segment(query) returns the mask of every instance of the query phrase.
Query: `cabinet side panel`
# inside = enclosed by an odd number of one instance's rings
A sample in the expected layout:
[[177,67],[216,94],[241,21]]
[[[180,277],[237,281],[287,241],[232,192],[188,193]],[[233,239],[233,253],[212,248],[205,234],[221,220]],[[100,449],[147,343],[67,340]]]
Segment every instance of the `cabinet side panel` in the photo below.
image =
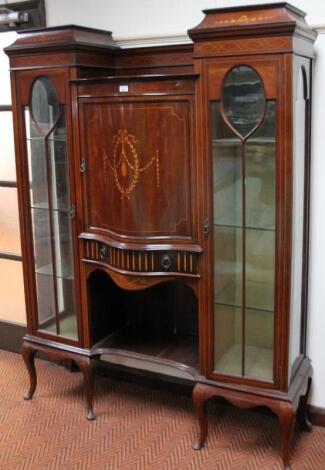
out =
[[292,242],[291,287],[290,334],[289,357],[289,382],[293,376],[300,361],[305,353],[305,328],[307,285],[308,245],[308,222],[309,152],[309,135],[310,95],[309,91],[310,83],[310,60],[296,55],[293,62],[293,117],[293,175]]

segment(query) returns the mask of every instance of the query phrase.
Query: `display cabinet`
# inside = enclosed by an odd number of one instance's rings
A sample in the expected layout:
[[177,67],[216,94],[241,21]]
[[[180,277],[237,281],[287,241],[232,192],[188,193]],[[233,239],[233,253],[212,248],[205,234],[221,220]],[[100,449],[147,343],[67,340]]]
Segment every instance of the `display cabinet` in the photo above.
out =
[[193,399],[199,420],[200,435],[194,449],[202,448],[208,433],[204,403],[216,395],[242,408],[266,406],[280,418],[283,460],[288,466],[290,437],[296,417],[307,428],[306,406],[313,372],[306,351],[311,90],[314,32],[306,25],[303,12],[285,3],[266,5],[207,10],[203,22],[188,32],[194,44],[125,50],[117,48],[108,32],[71,26],[24,33],[7,51],[11,65],[21,229],[22,234],[28,329],[22,351],[30,376],[30,388],[25,398],[32,398],[36,387],[35,353],[40,351],[52,359],[74,361],[83,372],[87,401],[87,419],[93,419],[93,359],[182,379],[194,385]]

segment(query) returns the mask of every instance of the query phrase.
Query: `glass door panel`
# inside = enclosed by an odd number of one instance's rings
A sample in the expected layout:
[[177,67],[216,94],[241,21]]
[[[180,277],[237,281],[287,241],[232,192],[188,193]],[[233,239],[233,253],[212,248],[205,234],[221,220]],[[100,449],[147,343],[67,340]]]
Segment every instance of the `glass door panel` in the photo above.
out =
[[37,297],[38,319],[39,329],[45,331],[56,333],[56,314],[55,293],[53,287],[55,280],[52,274],[44,272],[38,273],[40,272],[36,271],[36,287]]
[[272,381],[273,375],[273,350],[274,328],[274,317],[272,313],[268,313],[264,310],[252,309],[245,309],[245,376],[265,380]]
[[65,108],[58,103],[55,90],[51,81],[45,77],[41,77],[34,82],[32,91],[31,108],[26,108],[25,112],[30,190],[31,213],[33,236],[36,283],[39,330],[52,334],[77,339],[77,323],[74,286],[74,273],[71,219],[72,215],[69,189],[66,132]]
[[246,184],[246,223],[247,227],[275,230],[275,101],[267,101],[266,106],[265,117],[258,128],[254,132],[245,142],[245,162]]
[[226,374],[235,375],[241,375],[242,367],[242,311],[241,307],[232,306],[220,304],[215,304],[215,335],[216,339],[215,348],[215,371]]
[[246,293],[245,298],[247,307],[273,312],[274,308],[274,281],[275,259],[275,233],[270,231],[265,231],[261,229],[245,229],[246,236],[245,245],[246,256],[245,282]]
[[221,226],[229,226],[234,227],[241,226],[242,222],[242,202],[241,198],[242,186],[242,167],[240,158],[241,146],[240,140],[230,131],[221,117],[219,102],[212,102],[212,109],[213,137],[212,143],[214,155],[218,155],[218,165],[213,165],[214,213],[214,224]]
[[212,147],[214,190],[214,304],[215,330],[215,371],[219,373],[255,378],[267,381],[273,381],[273,366],[275,271],[275,101],[265,101],[262,81],[255,71],[247,66],[240,66],[232,69],[224,79],[222,101],[211,103],[212,119]]
[[[46,156],[45,152],[44,139],[40,139],[30,138],[28,132],[27,137],[27,146],[28,162],[29,176],[30,198],[31,208],[47,209],[49,208],[48,197],[47,171],[46,162]],[[27,111],[24,117],[29,117]]]
[[215,226],[214,233],[214,278],[215,302],[219,304],[224,304],[228,305],[241,306],[242,294],[242,229],[222,226]]

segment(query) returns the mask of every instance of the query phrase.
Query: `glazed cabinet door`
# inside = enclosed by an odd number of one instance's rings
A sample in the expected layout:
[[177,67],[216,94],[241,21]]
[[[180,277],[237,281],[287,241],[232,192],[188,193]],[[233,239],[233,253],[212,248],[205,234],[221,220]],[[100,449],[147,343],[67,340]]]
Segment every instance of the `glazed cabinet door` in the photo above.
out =
[[68,140],[69,128],[69,116],[66,91],[67,77],[65,71],[55,72],[47,71],[43,73],[27,72],[20,75],[18,79],[22,109],[21,123],[24,133],[21,144],[25,150],[24,162],[20,162],[24,181],[21,185],[25,202],[23,211],[25,220],[29,233],[29,242],[26,251],[29,266],[28,271],[29,295],[31,310],[32,333],[65,342],[78,342],[78,336],[73,239],[75,212],[75,207],[72,200],[70,148]]
[[272,387],[277,380],[277,303],[276,299],[277,259],[277,231],[278,227],[277,212],[277,172],[282,171],[278,165],[281,129],[279,90],[279,64],[277,59],[255,59],[251,61],[237,61],[212,63],[207,65],[207,105],[208,113],[207,117],[210,147],[210,160],[208,164],[211,185],[210,200],[210,215],[213,228],[210,239],[213,297],[210,293],[210,339],[213,346],[212,351],[208,351],[210,375],[214,378],[237,381],[262,382]]

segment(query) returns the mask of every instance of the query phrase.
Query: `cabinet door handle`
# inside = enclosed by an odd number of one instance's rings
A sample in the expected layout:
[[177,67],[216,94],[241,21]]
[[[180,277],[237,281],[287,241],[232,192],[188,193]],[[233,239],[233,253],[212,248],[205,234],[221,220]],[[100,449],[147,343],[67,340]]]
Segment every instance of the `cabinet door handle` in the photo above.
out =
[[86,160],[86,158],[82,157],[80,163],[80,171],[81,173],[85,173],[87,165]]
[[71,205],[70,214],[71,219],[74,219],[76,216],[76,209],[75,205]]
[[208,235],[210,231],[210,227],[209,220],[207,217],[204,222],[204,229],[203,227],[204,235],[206,236]]

